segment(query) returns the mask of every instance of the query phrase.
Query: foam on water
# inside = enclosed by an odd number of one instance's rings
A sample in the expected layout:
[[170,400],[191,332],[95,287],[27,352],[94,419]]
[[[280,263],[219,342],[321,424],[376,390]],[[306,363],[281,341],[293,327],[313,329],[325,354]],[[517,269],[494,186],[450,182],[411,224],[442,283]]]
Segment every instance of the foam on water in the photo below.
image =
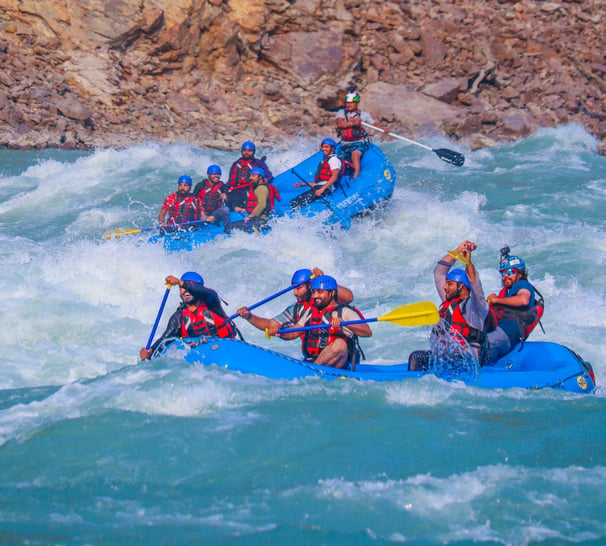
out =
[[[219,163],[225,174],[238,153],[149,143],[122,150],[86,152],[0,152],[0,254],[2,261],[0,304],[0,470],[0,520],[14,542],[35,538],[43,542],[124,542],[219,543],[239,537],[243,543],[415,542],[424,544],[489,542],[507,544],[604,541],[604,466],[606,356],[604,208],[606,204],[606,162],[596,154],[597,141],[579,126],[540,130],[526,140],[466,154],[465,167],[456,169],[431,153],[395,141],[381,145],[399,172],[392,202],[366,217],[355,219],[350,230],[323,228],[322,218],[281,218],[264,238],[241,233],[219,238],[190,252],[166,253],[161,245],[147,245],[147,233],[104,242],[103,232],[116,227],[154,227],[162,200],[183,172],[201,179],[209,163]],[[165,289],[164,276],[196,269],[229,302],[228,313],[286,287],[294,269],[318,266],[354,291],[356,305],[368,317],[379,316],[400,305],[428,299],[438,303],[431,272],[437,260],[467,237],[479,244],[474,256],[486,293],[499,291],[498,250],[507,244],[528,263],[531,280],[546,298],[545,335],[536,330],[532,338],[566,344],[593,364],[598,383],[596,396],[582,397],[556,391],[484,390],[429,377],[396,385],[314,379],[287,382],[186,365],[178,352],[170,351],[155,362],[138,365],[138,350],[146,343]],[[428,347],[429,328],[407,328],[383,322],[362,345],[369,361],[401,363],[410,351]],[[292,148],[259,150],[276,175],[314,152],[318,144],[301,138]],[[266,339],[263,333],[239,320],[245,339],[295,356],[300,344]],[[258,309],[263,316],[273,316],[293,300],[288,294]],[[159,333],[178,302],[177,290],[171,291]],[[426,142],[435,148],[455,146],[438,137]]]

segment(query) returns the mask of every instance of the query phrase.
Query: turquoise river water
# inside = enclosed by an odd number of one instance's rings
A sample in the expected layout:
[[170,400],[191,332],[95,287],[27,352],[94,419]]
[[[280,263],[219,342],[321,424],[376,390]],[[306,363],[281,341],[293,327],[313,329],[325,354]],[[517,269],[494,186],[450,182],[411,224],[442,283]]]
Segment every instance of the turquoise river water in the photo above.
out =
[[[110,228],[154,226],[162,198],[174,190],[178,175],[189,172],[197,181],[212,161],[226,170],[238,154],[178,145],[148,143],[123,150],[17,152],[0,150],[0,542],[10,544],[592,544],[606,544],[606,238],[606,158],[597,155],[597,141],[575,125],[540,131],[519,142],[473,152],[436,138],[428,145],[460,149],[468,159],[461,169],[443,162],[433,153],[392,141],[380,145],[398,170],[394,198],[381,210],[354,221],[350,230],[326,230],[318,219],[282,218],[264,238],[237,232],[189,252],[168,254],[141,234],[104,242],[101,234]],[[498,250],[507,244],[527,261],[531,279],[546,298],[545,335],[537,329],[531,339],[564,343],[593,364],[599,388],[592,396],[551,391],[484,390],[430,377],[402,383],[309,380],[279,381],[186,364],[174,352],[150,363],[138,363],[138,350],[146,343],[164,291],[164,276],[196,269],[229,303],[230,313],[287,286],[294,269],[318,266],[354,291],[356,305],[370,318],[400,305],[429,299],[439,304],[431,276],[436,260],[467,237],[478,243],[475,259],[487,293],[499,289]],[[427,346],[429,330],[378,323],[363,344],[368,360],[389,363],[405,360],[409,352]],[[274,173],[287,169],[315,151],[318,142],[302,139],[288,149],[261,149]],[[270,339],[244,322],[239,326],[247,340],[297,356],[299,344]],[[291,302],[289,293],[257,310],[270,317]],[[160,329],[179,301],[173,290]]]

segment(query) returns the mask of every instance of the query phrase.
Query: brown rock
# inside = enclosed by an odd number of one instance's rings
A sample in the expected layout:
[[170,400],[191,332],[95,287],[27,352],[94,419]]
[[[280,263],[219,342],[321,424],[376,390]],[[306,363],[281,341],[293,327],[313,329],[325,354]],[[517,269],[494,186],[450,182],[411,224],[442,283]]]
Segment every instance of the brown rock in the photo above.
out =
[[447,50],[444,44],[439,40],[435,36],[430,30],[422,33],[420,38],[422,49],[422,56],[426,59],[432,62],[436,62],[441,61],[445,57]]
[[372,112],[375,119],[389,122],[396,121],[409,128],[418,128],[425,123],[429,126],[439,127],[442,123],[452,121],[460,116],[459,110],[455,107],[448,105],[443,102],[428,96],[423,93],[411,91],[400,86],[379,82],[369,86],[366,92],[362,96],[363,108]]
[[191,112],[199,111],[200,107],[200,104],[188,98],[176,93],[169,93],[166,98],[166,102],[173,112],[181,115],[185,115]]
[[466,78],[449,78],[426,86],[423,90],[425,94],[435,98],[443,102],[450,103],[456,99],[459,93],[467,91],[468,82]]
[[511,111],[504,116],[502,121],[503,127],[503,131],[507,134],[511,135],[524,136],[529,134],[531,126],[528,122],[527,116],[525,116],[519,111]]
[[92,116],[92,111],[78,100],[77,98],[70,94],[63,95],[65,96],[52,98],[50,104],[56,108],[61,114],[68,118],[81,121],[84,121],[88,119]]
[[467,0],[460,2],[393,0],[377,3],[348,0],[267,1],[263,0],[150,0],[142,3],[114,2],[110,11],[101,0],[4,0],[0,14],[0,90],[0,147],[125,145],[147,139],[169,142],[176,140],[211,146],[239,146],[242,131],[265,142],[284,142],[294,129],[314,134],[333,130],[334,109],[340,106],[339,93],[354,85],[363,93],[363,106],[379,120],[412,133],[430,128],[480,143],[520,137],[540,125],[579,122],[602,139],[603,118],[606,114],[606,65],[603,52],[604,20],[600,2],[544,2]]

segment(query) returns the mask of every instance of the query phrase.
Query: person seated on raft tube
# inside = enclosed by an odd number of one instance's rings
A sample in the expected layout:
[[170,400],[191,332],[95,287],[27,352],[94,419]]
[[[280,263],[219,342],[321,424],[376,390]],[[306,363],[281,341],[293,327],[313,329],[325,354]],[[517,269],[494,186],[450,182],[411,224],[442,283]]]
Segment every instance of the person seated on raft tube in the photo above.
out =
[[215,291],[204,286],[204,281],[201,275],[195,272],[186,272],[180,278],[170,275],[165,278],[166,284],[180,287],[180,295],[182,302],[170,318],[165,331],[153,344],[149,350],[143,348],[139,351],[141,360],[149,359],[155,352],[171,343],[175,338],[209,336],[224,338],[234,338],[236,334],[236,329],[228,319],[227,315],[222,307],[220,298]]
[[494,293],[489,294],[487,301],[491,309],[495,313],[499,331],[489,335],[491,352],[490,357],[494,359],[496,355],[504,354],[510,351],[517,343],[526,339],[539,322],[544,310],[544,301],[542,296],[528,280],[525,263],[519,256],[509,255],[509,248],[505,247],[502,251],[502,256],[499,268],[503,287],[498,296]]
[[365,129],[361,124],[363,122],[374,124],[374,120],[368,112],[359,110],[360,96],[355,90],[352,90],[345,95],[345,107],[337,111],[336,118],[337,133],[341,141],[341,145],[339,154],[341,158],[353,164],[353,180],[359,176],[361,160],[363,153],[369,149],[369,137]]
[[[488,308],[479,276],[471,260],[471,254],[478,246],[467,239],[454,250],[468,261],[465,270],[459,269],[451,269],[457,260],[449,254],[440,259],[434,269],[434,280],[437,291],[442,301],[439,311],[442,320],[450,326],[451,331],[464,338],[477,355],[479,363],[483,363],[486,340],[486,329],[494,328],[494,324],[488,324]],[[429,370],[431,352],[426,350],[412,352],[409,357],[409,370]]]
[[246,208],[239,207],[235,207],[234,211],[246,215],[243,221],[235,223],[233,227],[247,231],[257,228],[260,229],[267,227],[267,223],[274,208],[275,200],[281,199],[277,188],[272,184],[268,183],[263,169],[259,167],[254,167],[250,172],[249,178],[250,182],[246,204]]
[[[245,307],[238,309],[237,313],[251,324],[260,330],[267,331],[271,336],[275,336],[280,329],[293,327],[300,321],[305,322],[311,313],[311,308],[313,304],[311,286],[312,278],[318,277],[323,275],[323,271],[317,267],[312,270],[308,269],[300,269],[294,272],[291,281],[291,285],[294,286],[293,291],[296,301],[285,309],[278,315],[271,319],[260,317],[253,314]],[[346,305],[352,302],[354,298],[352,292],[348,288],[338,285],[337,290],[337,302],[341,305]]]
[[228,183],[229,207],[233,210],[237,207],[245,208],[247,195],[250,188],[250,174],[253,168],[256,167],[262,168],[269,184],[273,182],[273,175],[263,159],[258,159],[254,157],[256,150],[255,144],[251,141],[246,141],[242,144],[241,151],[241,157],[234,162],[229,170]]
[[165,198],[159,214],[158,219],[163,232],[187,229],[194,230],[200,228],[200,222],[196,222],[202,219],[202,209],[200,201],[194,194],[190,193],[192,185],[192,178],[188,175],[181,175],[178,180],[178,190]]
[[295,210],[309,204],[317,199],[332,193],[341,177],[343,170],[343,163],[335,154],[335,149],[337,144],[332,138],[326,138],[321,142],[320,149],[324,155],[318,166],[313,182],[299,182],[294,184],[294,187],[310,186],[309,190],[299,195],[290,202],[290,207]]
[[207,178],[197,184],[194,189],[193,193],[200,200],[202,209],[202,219],[215,224],[219,224],[219,220],[223,224],[225,233],[230,233],[230,213],[229,209],[226,205],[227,195],[227,188],[225,183],[220,180],[222,172],[220,166],[213,164],[207,168]]
[[330,324],[330,328],[319,328],[303,331],[281,334],[277,334],[284,339],[302,338],[302,350],[304,359],[320,365],[342,368],[354,369],[359,359],[359,348],[358,337],[369,337],[373,334],[367,323],[349,325],[343,328],[340,323],[344,321],[358,320],[364,317],[354,308],[337,303],[338,284],[334,278],[326,275],[313,278],[311,282],[313,305],[310,313],[301,318],[295,326],[306,326],[322,324]]
[[[476,353],[480,365],[489,365],[511,351],[521,339],[517,324],[505,317],[499,318],[497,312],[488,306],[477,271],[471,262],[471,253],[477,246],[470,241],[465,241],[454,250],[468,260],[465,271],[458,269],[450,270],[456,259],[448,254],[441,259],[434,270],[434,278],[439,295],[444,300],[440,308],[441,318],[450,326],[451,330],[463,338]],[[428,370],[430,361],[430,351],[414,351],[409,357],[409,370]]]

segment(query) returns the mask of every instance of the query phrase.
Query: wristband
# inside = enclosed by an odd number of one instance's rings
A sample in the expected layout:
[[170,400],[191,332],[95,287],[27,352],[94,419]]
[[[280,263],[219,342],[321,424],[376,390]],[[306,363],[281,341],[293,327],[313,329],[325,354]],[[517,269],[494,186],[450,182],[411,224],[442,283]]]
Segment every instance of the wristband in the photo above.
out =
[[440,265],[447,266],[451,266],[455,263],[453,262],[449,262],[441,259],[437,262]]

